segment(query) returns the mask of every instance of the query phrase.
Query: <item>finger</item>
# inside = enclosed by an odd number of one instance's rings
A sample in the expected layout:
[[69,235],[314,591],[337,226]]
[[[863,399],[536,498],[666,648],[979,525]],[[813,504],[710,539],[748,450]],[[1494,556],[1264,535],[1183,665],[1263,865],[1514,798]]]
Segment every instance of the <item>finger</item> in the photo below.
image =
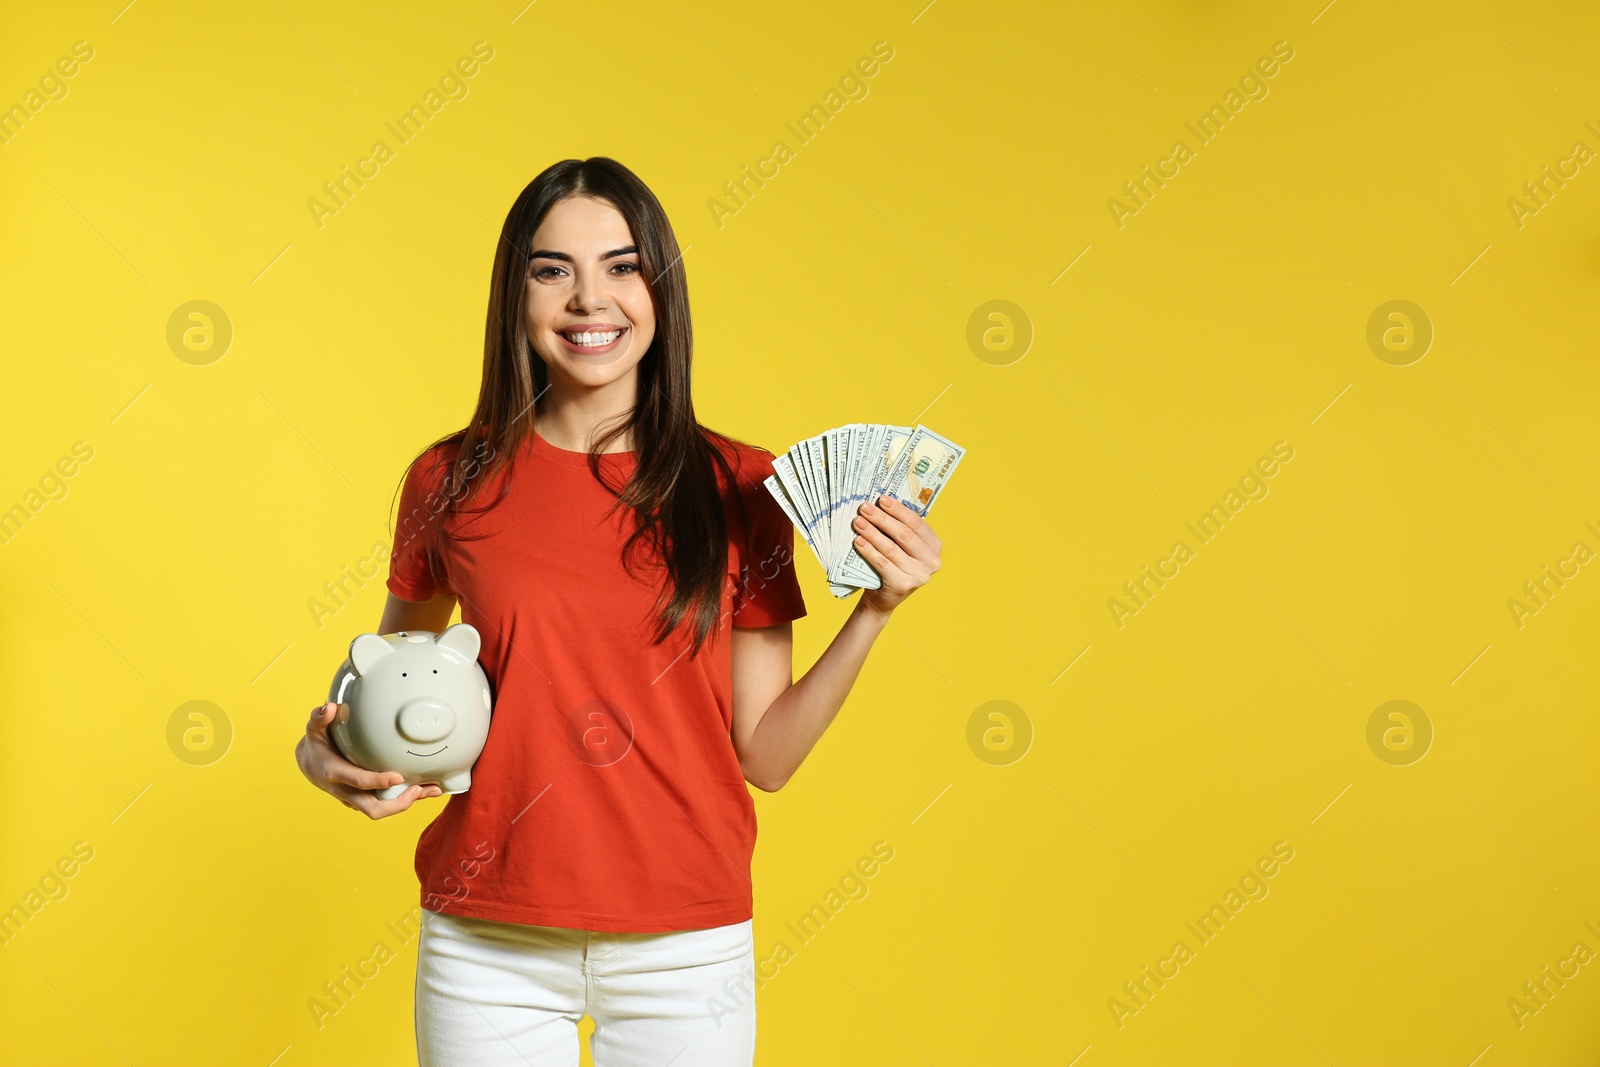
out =
[[[903,523],[879,507],[868,511],[864,510],[871,505],[863,505],[864,515],[855,522],[865,521],[865,527],[852,523],[859,533],[869,535],[874,532],[881,532],[888,537],[892,545],[908,559],[919,559],[926,565],[931,564],[932,550]],[[885,548],[886,554],[890,554],[889,549]]]
[[331,700],[312,709],[307,728],[307,734],[313,734],[320,729],[325,731],[327,726],[332,720],[332,709],[337,708]]
[[430,783],[418,783],[410,786],[399,795],[389,800],[381,800],[374,797],[374,808],[381,816],[394,814],[407,809],[415,802],[425,797],[439,795],[440,790],[437,785]]
[[368,770],[349,761],[327,735],[340,705],[330,701],[313,711],[311,724],[307,728],[315,744],[325,747],[321,748],[324,779],[330,783],[346,785],[363,790],[378,789],[398,784],[404,780],[404,775],[397,772],[380,772]]
[[[853,543],[859,553],[879,574],[884,587],[896,591],[910,587],[914,584],[902,563],[909,562],[904,553],[885,535],[874,527],[858,534]],[[895,558],[890,558],[891,551]]]
[[380,799],[370,792],[359,790],[349,790],[342,793],[341,798],[347,805],[375,820],[407,810],[415,801],[428,796],[436,796],[440,794],[439,786],[431,784],[413,784],[398,796],[389,800]]
[[875,510],[866,512],[866,516],[875,524],[889,533],[908,555],[931,565],[936,557],[936,551],[928,540],[914,529],[909,520],[918,519],[914,511],[890,497],[886,497],[883,504]]
[[873,502],[869,501],[862,504],[859,509],[861,515],[893,538],[897,542],[907,547],[917,539],[905,522],[882,506],[874,506]]
[[330,783],[348,786],[361,790],[381,789],[400,784],[405,777],[402,773],[373,771],[354,764],[334,751],[326,757],[323,764],[325,778]]
[[901,520],[909,529],[925,542],[936,552],[943,546],[932,528],[921,514],[895,497],[886,494],[877,502],[886,512]]
[[338,712],[341,706],[337,702],[329,701],[313,709],[307,728],[307,733],[314,738],[327,738],[328,732],[331,727],[338,719]]
[[372,818],[380,817],[376,814],[376,805],[380,803],[372,793],[356,789],[347,788],[342,786],[335,786],[328,790],[346,806]]
[[385,814],[393,814],[405,810],[421,799],[440,795],[441,791],[440,787],[432,783],[419,783],[411,786],[400,795],[388,801],[376,800],[377,808]]

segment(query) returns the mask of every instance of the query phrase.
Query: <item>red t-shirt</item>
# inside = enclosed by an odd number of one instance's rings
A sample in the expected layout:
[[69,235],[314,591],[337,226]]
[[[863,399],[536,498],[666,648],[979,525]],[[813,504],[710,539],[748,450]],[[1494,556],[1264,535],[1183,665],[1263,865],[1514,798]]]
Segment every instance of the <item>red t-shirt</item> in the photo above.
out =
[[[694,657],[687,624],[653,646],[654,600],[663,570],[654,554],[637,550],[633,576],[624,571],[620,552],[636,522],[626,505],[603,517],[613,497],[593,478],[586,454],[561,450],[534,433],[519,449],[506,497],[481,515],[474,511],[497,498],[506,471],[498,472],[448,527],[471,540],[445,539],[440,562],[465,620],[481,634],[480,662],[495,694],[490,730],[467,792],[453,795],[419,837],[415,861],[424,909],[495,920],[602,931],[659,932],[726,925],[752,918],[751,861],[757,830],[753,803],[731,741],[730,625],[765,627],[802,617],[806,611],[793,565],[793,526],[761,483],[772,471],[772,452],[712,438],[737,472],[735,492],[721,481],[730,547],[719,626]],[[444,446],[414,464],[404,484],[387,588],[402,599],[421,602],[445,590],[430,579],[424,538],[410,517],[427,515],[455,446]],[[602,471],[613,486],[623,485],[638,459],[630,452],[602,454]]]

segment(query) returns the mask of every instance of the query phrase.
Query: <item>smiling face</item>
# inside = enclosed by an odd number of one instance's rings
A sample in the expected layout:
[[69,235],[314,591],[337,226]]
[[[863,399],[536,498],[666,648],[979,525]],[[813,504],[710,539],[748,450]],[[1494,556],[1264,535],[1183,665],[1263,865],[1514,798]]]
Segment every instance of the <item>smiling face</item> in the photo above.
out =
[[525,327],[533,349],[548,367],[550,385],[556,389],[593,388],[636,377],[637,365],[651,345],[656,328],[653,300],[641,272],[641,259],[626,220],[611,204],[578,194],[558,202],[549,211],[532,237],[532,255],[526,284]]

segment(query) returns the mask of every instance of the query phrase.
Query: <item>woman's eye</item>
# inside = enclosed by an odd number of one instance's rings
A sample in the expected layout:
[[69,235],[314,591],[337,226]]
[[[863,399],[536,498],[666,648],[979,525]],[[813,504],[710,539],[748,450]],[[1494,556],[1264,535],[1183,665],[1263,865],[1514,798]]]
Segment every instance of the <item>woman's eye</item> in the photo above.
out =
[[[555,276],[564,272],[561,268],[553,266],[546,266],[534,270],[531,276],[537,279],[543,279]],[[639,274],[639,265],[629,263],[620,263],[613,266],[613,270],[621,269],[627,274]]]

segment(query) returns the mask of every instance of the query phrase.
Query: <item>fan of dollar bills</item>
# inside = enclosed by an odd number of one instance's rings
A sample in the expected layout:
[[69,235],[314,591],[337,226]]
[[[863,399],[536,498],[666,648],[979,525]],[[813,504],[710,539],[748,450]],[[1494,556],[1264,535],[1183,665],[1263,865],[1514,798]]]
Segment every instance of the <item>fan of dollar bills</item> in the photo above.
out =
[[854,548],[851,524],[862,502],[890,495],[925,517],[966,450],[920,424],[914,427],[854,422],[801,441],[773,461],[774,474],[764,479],[764,485],[791,519],[826,570],[832,594],[842,599],[857,589],[880,588],[881,577]]

